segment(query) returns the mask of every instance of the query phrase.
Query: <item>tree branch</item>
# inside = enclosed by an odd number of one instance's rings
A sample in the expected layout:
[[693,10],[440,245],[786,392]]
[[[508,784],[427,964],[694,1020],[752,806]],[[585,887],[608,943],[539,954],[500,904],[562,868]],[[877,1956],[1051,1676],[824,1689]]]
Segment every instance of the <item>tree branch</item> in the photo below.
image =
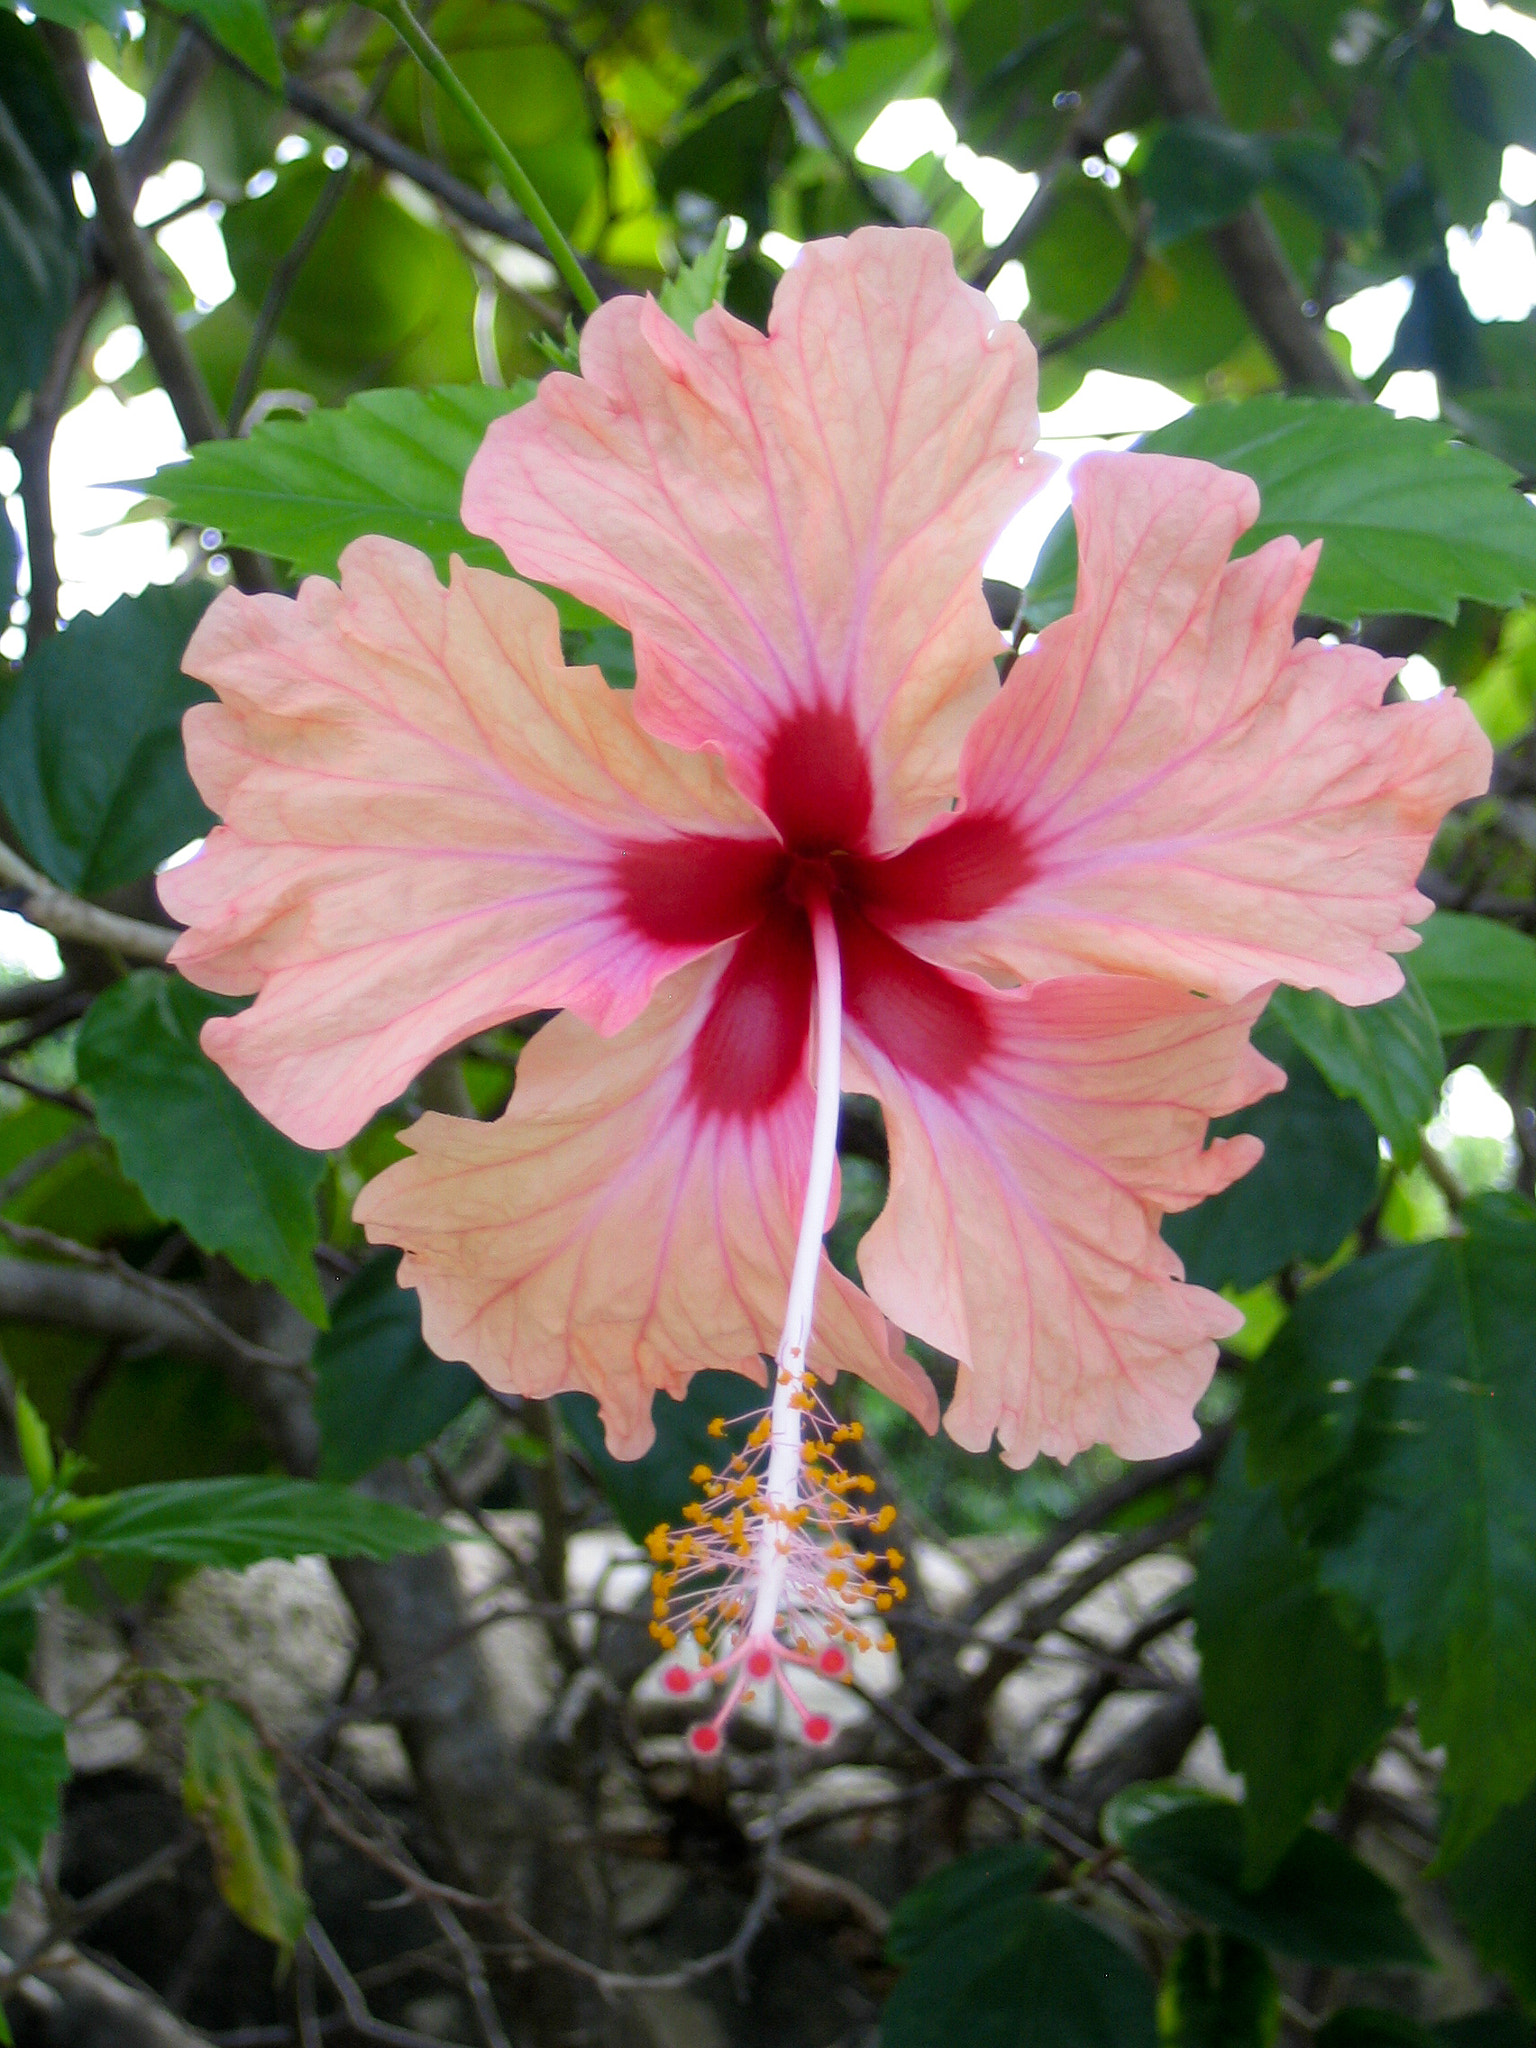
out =
[[[115,1266],[108,1254],[94,1254],[101,1264],[68,1266],[43,1260],[0,1257],[0,1320],[36,1322],[75,1329],[126,1342],[151,1342],[192,1360],[230,1369],[243,1378],[256,1368],[294,1376],[298,1363],[248,1341],[169,1283],[151,1281]],[[59,1242],[48,1232],[38,1232],[0,1220],[0,1232],[26,1247],[55,1251]]]
[[164,965],[179,931],[108,912],[56,886],[7,846],[0,842],[0,894],[5,898],[4,907],[18,912],[30,922],[58,937],[96,945],[132,960]]
[[[1292,389],[1358,399],[1366,394],[1329,349],[1320,328],[1303,312],[1302,294],[1275,231],[1256,202],[1209,233],[1212,244],[1247,315]],[[1226,125],[1195,20],[1186,0],[1131,0],[1134,28],[1164,112],[1172,119],[1196,119]]]
[[86,172],[97,204],[96,234],[130,304],[149,355],[172,403],[188,445],[223,437],[223,424],[175,317],[149,243],[133,221],[133,207],[119,164],[103,133],[80,41],[74,32],[46,23],[42,24],[77,121],[95,152]]

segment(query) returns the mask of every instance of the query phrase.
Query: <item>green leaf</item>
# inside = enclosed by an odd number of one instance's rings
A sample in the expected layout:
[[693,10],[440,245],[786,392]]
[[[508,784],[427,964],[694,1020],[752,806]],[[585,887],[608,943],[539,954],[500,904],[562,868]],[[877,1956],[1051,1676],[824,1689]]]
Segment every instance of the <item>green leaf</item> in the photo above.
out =
[[717,1470],[741,1444],[745,1430],[731,1428],[723,1438],[709,1435],[710,1420],[721,1416],[728,1422],[755,1417],[765,1407],[765,1389],[739,1374],[709,1370],[694,1375],[681,1402],[666,1394],[652,1401],[657,1441],[641,1458],[629,1461],[615,1460],[607,1451],[595,1401],[582,1393],[557,1396],[562,1421],[576,1442],[622,1527],[638,1542],[659,1523],[677,1521],[683,1506],[697,1494],[688,1476],[700,1463]]
[[1190,1211],[1164,1218],[1162,1235],[1184,1261],[1187,1277],[1204,1286],[1249,1289],[1295,1260],[1326,1263],[1373,1200],[1379,1177],[1379,1149],[1375,1130],[1360,1106],[1340,1099],[1288,1035],[1272,1021],[1260,1023],[1254,1043],[1288,1071],[1288,1087],[1248,1109],[1212,1122],[1211,1136],[1248,1132],[1261,1136],[1266,1149],[1258,1166],[1227,1189]]
[[1044,1900],[1011,1896],[971,1911],[919,1954],[891,1994],[881,2018],[881,2041],[888,2048],[1028,2048],[1153,2048],[1156,2038],[1154,1996],[1151,1981],[1128,1953],[1079,1912]]
[[1360,164],[1323,139],[1311,135],[1289,133],[1266,137],[1272,160],[1271,180],[1278,189],[1325,226],[1356,233],[1372,226],[1376,213],[1372,188]]
[[445,1541],[440,1525],[415,1512],[337,1484],[282,1478],[257,1477],[185,1481],[137,1487],[71,1502],[67,1521],[78,1550],[92,1555],[143,1559],[185,1565],[241,1569],[265,1559],[316,1555],[378,1559],[429,1552]]
[[480,1391],[481,1383],[467,1365],[439,1360],[422,1340],[419,1298],[396,1284],[399,1254],[390,1252],[367,1261],[332,1304],[330,1329],[317,1338],[311,1360],[316,1379],[315,1412],[321,1435],[320,1477],[345,1481],[359,1477],[387,1459],[405,1457],[434,1440]]
[[1141,186],[1153,205],[1151,244],[1159,248],[1232,217],[1246,205],[1273,171],[1273,157],[1264,137],[1239,133],[1216,123],[1194,120],[1169,123],[1156,134],[1140,166]]
[[37,1609],[30,1598],[24,1596],[0,1606],[0,1671],[18,1680],[25,1680],[35,1646],[37,1630]]
[[429,554],[443,577],[454,553],[470,564],[506,570],[505,558],[493,543],[470,534],[458,520],[464,475],[491,421],[526,402],[537,387],[525,380],[513,387],[443,386],[430,390],[379,390],[360,393],[340,409],[317,409],[302,420],[272,420],[256,427],[248,438],[201,443],[185,461],[157,471],[151,485],[181,520],[218,529],[229,543],[258,550],[290,562],[297,572],[335,575],[341,550],[361,535],[379,534],[408,543]]
[[281,61],[266,0],[165,0],[170,12],[196,21],[210,37],[273,89],[281,91],[283,80]]
[[15,1677],[0,1671],[0,1910],[8,1904],[18,1878],[35,1872],[44,1841],[59,1822],[59,1788],[70,1774],[65,1745],[66,1724]]
[[227,1702],[211,1698],[192,1706],[184,1725],[185,1758],[182,1786],[184,1808],[208,1835],[219,1892],[237,1919],[286,1953],[294,1947],[310,1914],[300,1859],[279,1793],[276,1767],[247,1714]]
[[[1192,237],[1152,254],[1142,267],[1123,312],[1097,329],[1071,352],[1070,363],[1174,382],[1201,377],[1231,357],[1250,336],[1249,324],[1215,255],[1204,237]],[[1075,174],[1064,184],[1047,221],[1030,246],[1031,332],[1048,343],[1102,312],[1120,288],[1136,253],[1125,226],[1125,210],[1099,181]]]
[[1396,1160],[1410,1165],[1418,1153],[1420,1131],[1437,1111],[1445,1070],[1437,1018],[1409,968],[1405,970],[1405,987],[1394,997],[1366,1008],[1349,1008],[1321,991],[1278,990],[1271,1002],[1273,1012],[1339,1096],[1359,1102],[1391,1146]]
[[1243,1409],[1254,1479],[1277,1484],[1291,1527],[1319,1558],[1321,1582],[1367,1616],[1386,1655],[1395,1700],[1415,1699],[1425,1744],[1447,1746],[1445,1856],[1450,1861],[1509,1803],[1524,1796],[1536,1767],[1536,1532],[1536,1207],[1516,1196],[1489,1195],[1463,1208],[1464,1236],[1383,1252],[1353,1263],[1306,1292],[1246,1382]]
[[1159,2000],[1159,2039],[1169,2048],[1268,2048],[1277,2039],[1280,2015],[1278,1982],[1263,1950],[1240,1937],[1195,1932],[1180,1945],[1165,1978]]
[[1533,1789],[1519,1804],[1505,1808],[1455,1863],[1443,1880],[1453,1907],[1467,1929],[1484,1964],[1505,1979],[1529,2011],[1536,2011],[1536,1887],[1531,1880],[1536,1861],[1536,1793]]
[[1243,1822],[1237,1805],[1207,1797],[1154,1816],[1125,1836],[1124,1851],[1134,1867],[1167,1895],[1219,1931],[1243,1937],[1302,1961],[1353,1968],[1428,1963],[1429,1959],[1393,1891],[1338,1840],[1309,1827],[1296,1837],[1261,1887],[1242,1888]]
[[46,1423],[24,1391],[18,1386],[14,1394],[15,1431],[19,1453],[34,1495],[42,1495],[52,1487],[57,1474],[52,1444]]
[[98,998],[82,1023],[77,1050],[79,1077],[92,1096],[100,1126],[116,1147],[123,1169],[161,1217],[178,1222],[204,1251],[224,1255],[251,1280],[270,1280],[311,1321],[324,1325],[326,1310],[312,1255],[320,1233],[314,1194],[325,1168],[324,1156],[298,1147],[267,1123],[198,1046],[199,1031],[208,1018],[228,1013],[232,1005],[172,976],[146,969],[125,978]]
[[211,827],[214,819],[193,788],[182,748],[181,719],[191,705],[211,699],[212,691],[180,674],[187,640],[214,593],[206,583],[148,589],[139,597],[122,597],[100,618],[84,612],[63,631],[44,640],[24,665],[0,717],[0,800],[24,850],[53,880],[78,893],[97,894],[137,878]]
[[1342,1798],[1353,1772],[1372,1756],[1396,1715],[1388,1700],[1386,1671],[1379,1647],[1357,1639],[1343,1624],[1335,1602],[1320,1590],[1317,1562],[1287,1530],[1274,1486],[1252,1487],[1246,1477],[1246,1440],[1239,1431],[1223,1462],[1212,1496],[1211,1519],[1192,1595],[1206,1706],[1230,1768],[1244,1775],[1244,1883],[1266,1879],[1317,1805],[1333,1806]]
[[1443,1037],[1453,1037],[1474,1029],[1536,1024],[1536,939],[1517,929],[1476,915],[1439,910],[1420,928],[1421,946],[1412,956],[1413,972],[1427,998]]
[[975,1909],[1008,1900],[1021,1904],[1037,1892],[1051,1869],[1051,1854],[1035,1841],[1021,1840],[967,1855],[947,1864],[902,1897],[893,1912],[886,1942],[886,1956],[893,1965],[908,1966],[929,1946],[961,1927]]
[[729,256],[727,247],[728,221],[721,219],[708,247],[694,262],[684,267],[663,285],[658,295],[660,308],[691,336],[698,318],[711,307],[723,301],[728,280]]
[[[1536,586],[1536,509],[1514,487],[1514,474],[1485,452],[1451,441],[1444,423],[1395,418],[1380,407],[1333,400],[1271,396],[1204,405],[1138,442],[1140,450],[1203,459],[1251,476],[1262,493],[1261,517],[1234,550],[1241,556],[1280,534],[1324,542],[1323,555],[1304,603],[1306,612],[1346,623],[1368,613],[1403,612],[1453,621],[1464,598],[1507,609]],[[1027,617],[1036,628],[1069,610],[1076,580],[1075,541],[1068,515],[1049,536],[1027,594]]]
[[1204,1805],[1211,1795],[1189,1780],[1164,1779],[1135,1782],[1115,1794],[1101,1810],[1100,1831],[1106,1843],[1119,1848],[1124,1847],[1132,1833],[1151,1821],[1169,1813],[1182,1811],[1189,1805]]
[[47,369],[57,332],[74,299],[79,273],[80,223],[71,184],[73,170],[85,160],[78,131],[62,94],[40,30],[0,12],[0,304],[5,308],[0,327],[0,430],[6,425],[21,394],[35,387]]

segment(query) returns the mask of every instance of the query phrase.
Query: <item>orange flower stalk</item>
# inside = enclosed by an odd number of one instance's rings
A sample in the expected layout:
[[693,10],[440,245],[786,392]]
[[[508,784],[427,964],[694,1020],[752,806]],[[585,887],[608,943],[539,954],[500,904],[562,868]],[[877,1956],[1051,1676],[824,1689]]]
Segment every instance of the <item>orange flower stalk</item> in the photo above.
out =
[[[767,337],[714,309],[689,340],[650,301],[616,299],[587,322],[580,378],[558,374],[491,430],[468,475],[464,515],[527,575],[571,590],[632,630],[639,679],[632,697],[561,661],[555,609],[527,584],[458,566],[446,591],[421,556],[378,539],[348,549],[338,588],[314,578],[294,600],[224,594],[196,632],[186,664],[221,696],[186,720],[193,776],[224,823],[161,892],[187,929],[172,957],[198,983],[258,1000],[205,1028],[205,1047],[275,1124],[314,1146],[341,1143],[438,1053],[502,1018],[560,1007],[523,1053],[511,1106],[494,1125],[426,1115],[356,1207],[372,1238],[402,1245],[430,1344],[505,1390],[594,1393],[617,1455],[648,1447],[652,1396],[707,1367],[776,1374],[742,1655],[802,1653],[774,1532],[802,1505],[804,1377],[852,1370],[934,1426],[937,1401],[898,1333],[914,1332],[958,1361],[949,1433],[1018,1465],[1104,1441],[1129,1458],[1180,1448],[1237,1310],[1184,1281],[1159,1219],[1224,1187],[1259,1156],[1251,1137],[1204,1144],[1208,1121],[1281,1083],[1247,1035],[1277,980],[1368,1003],[1392,994],[1425,902],[1413,882],[1445,809],[1487,786],[1489,746],[1461,703],[1383,704],[1394,665],[1363,649],[1293,641],[1316,551],[1284,539],[1230,560],[1258,505],[1251,482],[1205,464],[1131,455],[1089,458],[1076,471],[1080,569],[1076,608],[1024,653],[1000,690],[979,567],[999,529],[1039,480],[1035,359],[1025,336],[958,280],[941,236],[870,228],[806,250],[779,287]],[[837,1206],[836,1113],[844,1085],[880,1099],[891,1146],[890,1197],[858,1253],[866,1293],[829,1268],[820,1239]]]

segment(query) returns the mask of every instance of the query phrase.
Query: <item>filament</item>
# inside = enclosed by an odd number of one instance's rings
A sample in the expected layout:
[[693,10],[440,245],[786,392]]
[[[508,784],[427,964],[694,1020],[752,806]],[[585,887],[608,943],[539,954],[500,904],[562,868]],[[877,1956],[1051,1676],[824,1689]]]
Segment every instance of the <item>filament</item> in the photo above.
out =
[[[698,1672],[679,1662],[668,1667],[663,1680],[671,1692],[685,1694],[701,1681],[725,1687],[715,1715],[690,1730],[690,1745],[702,1756],[718,1750],[728,1721],[756,1684],[772,1679],[812,1743],[830,1738],[832,1722],[804,1705],[791,1673],[800,1667],[837,1679],[850,1678],[852,1651],[894,1647],[879,1617],[904,1595],[899,1551],[872,1551],[868,1540],[889,1530],[896,1510],[871,1505],[872,1479],[842,1470],[839,1453],[864,1435],[860,1423],[840,1423],[823,1401],[808,1363],[822,1246],[835,1172],[841,1073],[842,1005],[841,966],[835,923],[824,891],[807,896],[815,960],[816,1009],[815,1109],[809,1170],[769,1407],[719,1474],[701,1464],[691,1477],[703,1496],[685,1509],[682,1529],[662,1525],[646,1539],[654,1563],[652,1635],[669,1651],[690,1636],[698,1651]],[[727,1424],[716,1417],[709,1433],[723,1438]]]

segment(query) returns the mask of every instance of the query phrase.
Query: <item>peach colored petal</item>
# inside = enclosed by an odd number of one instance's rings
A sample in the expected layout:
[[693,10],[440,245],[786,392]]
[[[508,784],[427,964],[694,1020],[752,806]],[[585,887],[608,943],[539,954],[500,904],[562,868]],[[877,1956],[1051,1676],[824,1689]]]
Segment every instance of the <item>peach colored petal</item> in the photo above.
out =
[[[1217,1339],[1238,1329],[1242,1315],[1217,1296],[1181,1282],[1182,1265],[1157,1234],[1162,1212],[1193,1205],[1250,1169],[1263,1147],[1246,1135],[1202,1146],[1208,1121],[1283,1084],[1284,1076],[1248,1046],[1247,1033],[1269,990],[1227,1007],[1136,977],[1074,977],[1006,993],[927,969],[937,985],[927,991],[911,976],[913,1015],[894,1017],[862,996],[857,952],[850,947],[847,1085],[874,1093],[884,1106],[892,1163],[889,1201],[859,1248],[860,1269],[872,1298],[903,1327],[961,1362],[946,1429],[965,1448],[984,1451],[995,1432],[1008,1465],[1026,1467],[1041,1451],[1064,1459],[1101,1440],[1125,1457],[1159,1456],[1195,1441],[1194,1407],[1214,1371]],[[912,1054],[918,1000],[972,1012],[970,1054],[929,1063]]]
[[963,730],[994,689],[991,661],[1001,644],[980,591],[980,563],[998,531],[1051,465],[1027,454],[1038,429],[1035,358],[1024,333],[956,279],[948,241],[928,231],[863,228],[847,240],[809,244],[778,286],[767,338],[717,308],[704,315],[691,341],[650,302],[620,297],[594,314],[582,335],[582,377],[547,376],[534,402],[494,423],[467,476],[464,521],[497,540],[520,571],[571,590],[629,626],[636,637],[639,714],[650,730],[682,747],[718,746],[740,787],[794,837],[878,848],[899,843],[950,801]]
[[1393,955],[1418,943],[1410,927],[1432,907],[1413,885],[1444,812],[1487,787],[1492,752],[1467,707],[1449,693],[1428,703],[1381,703],[1395,665],[1363,649],[1293,641],[1293,624],[1318,554],[1284,538],[1233,564],[1229,550],[1257,515],[1258,493],[1247,479],[1204,463],[1153,456],[1088,456],[1073,473],[1081,561],[1077,610],[1044,632],[968,735],[961,772],[964,814],[912,848],[885,879],[881,923],[928,956],[1008,981],[1095,969],[1148,974],[1229,999],[1267,980],[1326,989],[1346,1002],[1374,1003],[1402,985]]
[[342,588],[310,578],[296,600],[223,594],[194,633],[185,664],[222,698],[187,715],[188,762],[205,799],[226,819],[196,859],[161,878],[161,901],[188,926],[171,958],[197,984],[228,993],[261,992],[249,1011],[207,1025],[203,1044],[264,1114],[300,1141],[320,1148],[344,1140],[439,1052],[477,1030],[529,1009],[569,1003],[605,1030],[627,1023],[665,973],[739,929],[749,913],[638,921],[624,865],[659,852],[697,870],[699,835],[716,879],[771,834],[710,758],[668,750],[638,728],[629,698],[608,688],[598,670],[563,667],[554,606],[523,583],[458,565],[446,591],[425,557],[387,539],[357,541],[342,557]]
[[[651,1401],[658,1388],[681,1396],[692,1373],[705,1368],[737,1370],[757,1379],[779,1336],[809,1162],[814,1097],[802,1070],[770,1110],[746,1118],[697,1106],[691,1058],[733,949],[728,948],[669,977],[639,1020],[607,1040],[567,1012],[543,1028],[523,1051],[510,1108],[493,1125],[428,1114],[405,1137],[416,1153],[365,1187],[354,1211],[372,1239],[405,1247],[400,1279],[420,1292],[426,1339],[441,1357],[465,1360],[494,1388],[540,1397],[580,1388],[599,1400],[610,1447],[618,1457],[638,1457],[652,1442]],[[823,1260],[811,1364],[823,1377],[851,1369],[934,1426],[937,1406],[928,1379],[895,1348],[879,1310]]]

